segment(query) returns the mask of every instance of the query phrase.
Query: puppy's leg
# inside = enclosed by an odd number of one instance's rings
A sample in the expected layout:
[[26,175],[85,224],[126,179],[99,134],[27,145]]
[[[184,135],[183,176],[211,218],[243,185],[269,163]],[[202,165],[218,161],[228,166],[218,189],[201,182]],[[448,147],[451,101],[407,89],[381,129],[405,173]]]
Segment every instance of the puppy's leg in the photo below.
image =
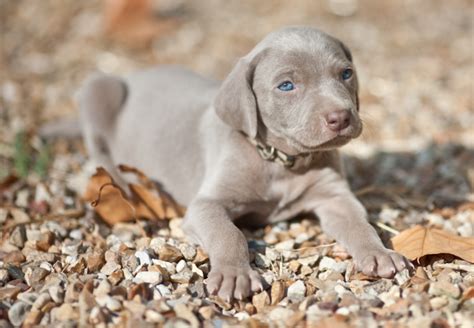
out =
[[250,295],[251,291],[256,291],[262,289],[261,281],[259,275],[249,266],[249,253],[246,239],[242,232],[233,224],[226,209],[218,201],[209,199],[197,198],[192,202],[187,211],[183,226],[184,231],[192,238],[203,247],[210,257],[211,270],[208,276],[207,283],[207,289],[209,293],[213,294],[217,293],[219,297],[229,301],[233,298],[243,299]]
[[345,193],[325,200],[318,205],[315,211],[320,219],[323,230],[344,246],[353,257],[357,266],[364,274],[389,278],[393,276],[397,271],[401,271],[405,268],[412,268],[412,264],[401,255],[384,247],[374,228],[368,223],[366,210],[349,190]]
[[116,77],[99,74],[89,79],[79,91],[76,97],[80,110],[80,115],[81,127],[86,147],[89,155],[98,166],[103,166],[112,176],[116,183],[127,190],[127,185],[117,170],[110,155],[109,148],[109,140],[113,136],[116,118],[126,97],[126,88],[124,82]]

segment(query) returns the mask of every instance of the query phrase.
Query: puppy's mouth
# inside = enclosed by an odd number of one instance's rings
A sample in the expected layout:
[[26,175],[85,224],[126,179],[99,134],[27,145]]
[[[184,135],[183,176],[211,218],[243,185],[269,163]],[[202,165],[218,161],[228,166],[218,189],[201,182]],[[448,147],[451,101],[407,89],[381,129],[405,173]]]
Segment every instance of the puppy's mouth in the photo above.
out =
[[309,145],[293,137],[288,136],[288,138],[298,152],[304,153],[322,151],[338,148],[346,144],[360,135],[363,127],[357,127],[341,131],[323,139],[323,141],[313,145]]

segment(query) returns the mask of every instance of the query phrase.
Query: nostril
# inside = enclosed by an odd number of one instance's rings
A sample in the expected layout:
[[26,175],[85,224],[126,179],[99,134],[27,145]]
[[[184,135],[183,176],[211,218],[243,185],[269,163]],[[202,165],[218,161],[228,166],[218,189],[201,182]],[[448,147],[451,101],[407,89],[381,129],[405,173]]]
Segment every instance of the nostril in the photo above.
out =
[[332,131],[338,131],[342,130],[350,125],[350,119],[351,121],[350,112],[346,110],[338,110],[340,111],[335,111],[330,113],[326,115],[325,119],[328,126]]

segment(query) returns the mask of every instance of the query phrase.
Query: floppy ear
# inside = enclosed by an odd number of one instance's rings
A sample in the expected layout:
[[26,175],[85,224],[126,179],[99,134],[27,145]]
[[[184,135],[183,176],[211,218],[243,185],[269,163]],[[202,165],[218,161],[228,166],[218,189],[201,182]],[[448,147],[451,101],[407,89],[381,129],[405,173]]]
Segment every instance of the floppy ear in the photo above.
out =
[[[343,42],[339,41],[341,47],[347,59],[351,62],[353,62],[353,58],[351,53],[349,49]],[[359,97],[358,92],[359,94],[358,80],[356,80],[356,107],[358,112],[359,110]]]
[[255,138],[257,134],[257,103],[255,95],[252,88],[253,79],[257,58],[255,57],[251,60],[243,56],[237,63],[229,75],[224,81],[215,99],[214,104],[215,109],[218,116],[221,120],[232,127],[237,130],[242,131],[250,137]]

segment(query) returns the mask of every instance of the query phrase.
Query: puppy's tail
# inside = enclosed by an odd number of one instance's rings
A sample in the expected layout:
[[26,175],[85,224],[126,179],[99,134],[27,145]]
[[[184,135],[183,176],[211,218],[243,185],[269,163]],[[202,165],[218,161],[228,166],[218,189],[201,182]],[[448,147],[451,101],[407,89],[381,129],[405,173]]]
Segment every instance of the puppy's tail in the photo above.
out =
[[80,110],[80,118],[82,123],[91,127],[94,131],[106,136],[113,132],[117,117],[127,97],[127,87],[124,81],[118,77],[101,73],[96,73],[86,81],[76,94],[75,98]]
[[81,131],[79,119],[76,115],[76,117],[65,118],[46,123],[40,127],[38,131],[38,135],[42,138],[47,139],[52,139],[61,137],[70,139],[77,138],[81,137]]
[[95,132],[99,131],[103,134],[109,134],[115,125],[116,117],[127,97],[127,88],[124,81],[116,77],[100,73],[96,73],[88,79],[76,93],[74,98],[76,103],[79,108],[79,116],[70,117],[46,123],[40,127],[38,133],[40,137],[47,139],[60,137],[65,138],[79,138],[84,131],[84,125],[89,125]]

